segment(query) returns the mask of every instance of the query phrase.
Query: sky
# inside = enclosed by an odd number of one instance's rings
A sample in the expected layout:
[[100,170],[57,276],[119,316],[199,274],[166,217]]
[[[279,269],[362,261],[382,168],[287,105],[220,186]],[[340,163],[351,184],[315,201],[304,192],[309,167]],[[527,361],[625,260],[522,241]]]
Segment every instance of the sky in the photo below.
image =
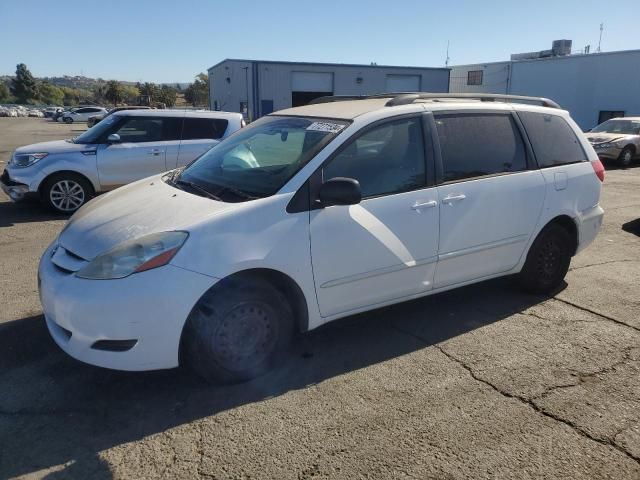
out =
[[302,0],[223,1],[211,0],[0,0],[0,75],[13,74],[17,63],[25,63],[35,76],[81,75],[129,81],[188,82],[198,73],[226,58],[320,62],[441,67],[445,65],[448,41],[450,65],[508,60],[511,53],[550,49],[553,39],[572,39],[574,52],[590,44],[592,53],[597,49],[600,23],[604,23],[601,51],[640,49],[640,27],[638,22],[639,0],[619,0],[610,5],[606,1],[541,0],[534,2],[511,1],[327,0],[306,1]]

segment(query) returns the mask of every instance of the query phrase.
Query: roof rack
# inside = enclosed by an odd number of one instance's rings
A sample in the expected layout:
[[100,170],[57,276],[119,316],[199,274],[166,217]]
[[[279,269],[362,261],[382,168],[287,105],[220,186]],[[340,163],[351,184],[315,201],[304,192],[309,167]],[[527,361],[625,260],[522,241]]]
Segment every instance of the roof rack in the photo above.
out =
[[342,95],[321,97],[314,100],[309,104],[315,104],[354,100],[359,100],[381,98],[389,98],[390,100],[385,103],[385,106],[395,106],[411,104],[418,100],[429,100],[438,101],[452,99],[466,99],[479,100],[482,102],[491,102],[500,101],[508,103],[534,103],[545,107],[561,109],[560,105],[552,100],[542,97],[484,93],[423,93],[397,92],[395,93],[389,93],[373,95]]

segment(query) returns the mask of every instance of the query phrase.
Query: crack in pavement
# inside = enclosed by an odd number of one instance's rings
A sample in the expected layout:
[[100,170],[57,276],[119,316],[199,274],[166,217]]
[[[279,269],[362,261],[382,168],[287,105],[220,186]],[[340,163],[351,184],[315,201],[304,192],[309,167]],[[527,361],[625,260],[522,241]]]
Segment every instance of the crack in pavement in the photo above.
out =
[[581,269],[594,266],[598,266],[616,263],[621,263],[636,262],[639,260],[633,259],[622,259],[620,260],[612,260],[598,263],[594,263],[585,265],[582,265],[570,268],[569,271],[572,271]]
[[[521,396],[501,389],[489,381],[478,376],[465,362],[446,351],[440,344],[433,344],[433,346],[449,359],[464,368],[474,380],[489,387],[504,397],[514,399],[529,407],[538,413],[557,422],[565,425],[580,435],[586,438],[605,446],[608,446],[617,450],[640,465],[640,457],[634,455],[626,450],[611,439],[603,439],[593,436],[588,432],[581,428],[573,422],[560,417],[544,409],[532,401]],[[430,344],[418,335],[406,331],[396,326],[390,326],[399,332],[417,339],[428,345]]]
[[640,332],[640,328],[629,324],[623,321],[614,318],[597,311],[591,309],[577,304],[559,297],[555,296],[553,299],[574,307],[578,309],[595,315],[615,323],[632,329],[636,331]]

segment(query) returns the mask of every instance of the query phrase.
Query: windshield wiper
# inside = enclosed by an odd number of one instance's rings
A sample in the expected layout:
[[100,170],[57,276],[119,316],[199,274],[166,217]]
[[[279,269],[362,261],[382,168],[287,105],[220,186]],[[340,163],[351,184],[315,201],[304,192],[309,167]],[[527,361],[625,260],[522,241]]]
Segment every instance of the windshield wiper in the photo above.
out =
[[259,197],[251,195],[241,190],[229,186],[225,186],[216,192],[218,194],[224,193],[225,192],[229,192],[236,195],[236,196],[249,200],[251,200],[259,198]]
[[196,183],[180,179],[176,179],[173,183],[177,185],[183,185],[189,187],[194,190],[211,199],[218,201],[222,201],[221,198],[213,194],[207,190],[197,184]]

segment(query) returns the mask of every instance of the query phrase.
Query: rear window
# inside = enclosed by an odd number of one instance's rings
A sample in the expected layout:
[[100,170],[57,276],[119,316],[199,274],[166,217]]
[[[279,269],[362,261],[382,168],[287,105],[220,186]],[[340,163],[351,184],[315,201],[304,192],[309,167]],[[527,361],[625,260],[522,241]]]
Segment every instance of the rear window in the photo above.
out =
[[563,165],[587,160],[586,155],[574,131],[561,116],[555,115],[531,112],[517,112],[526,130],[534,151],[538,165],[541,168]]
[[228,125],[228,121],[223,119],[199,118],[185,118],[184,121],[182,137],[183,140],[204,139],[220,139],[224,134]]
[[521,171],[526,169],[526,155],[523,141],[511,115],[497,114],[455,114],[436,117],[436,124],[442,156],[444,182],[509,172]]

